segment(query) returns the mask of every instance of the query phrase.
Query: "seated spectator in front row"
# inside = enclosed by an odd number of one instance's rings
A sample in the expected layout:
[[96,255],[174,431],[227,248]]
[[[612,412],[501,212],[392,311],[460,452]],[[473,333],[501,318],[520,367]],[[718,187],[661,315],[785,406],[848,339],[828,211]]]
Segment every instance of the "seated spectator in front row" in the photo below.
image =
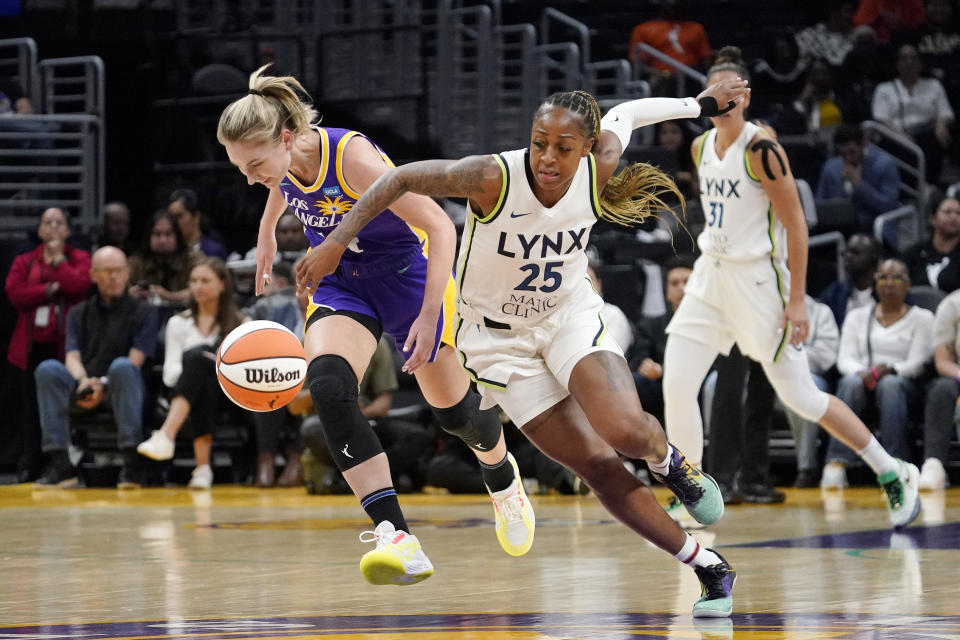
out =
[[120,249],[129,256],[135,251],[130,234],[131,230],[131,213],[129,208],[124,202],[112,201],[105,205],[103,211],[103,224],[100,237],[98,239],[100,246],[113,246]]
[[830,284],[821,292],[819,300],[830,308],[839,327],[843,326],[847,314],[855,309],[874,305],[874,278],[880,258],[880,248],[875,236],[859,233],[851,236],[843,254],[843,259],[846,277]]
[[693,260],[686,256],[677,256],[667,261],[663,268],[665,295],[669,308],[664,315],[640,319],[636,325],[636,337],[630,359],[630,364],[640,400],[645,411],[651,413],[663,423],[663,401],[662,382],[664,353],[666,342],[665,329],[682,300],[686,284],[692,271]]
[[117,247],[105,246],[94,252],[90,273],[98,292],[70,310],[67,318],[65,362],[50,358],[40,363],[35,374],[44,452],[49,456],[50,463],[45,473],[36,483],[37,487],[53,488],[77,485],[77,475],[68,457],[70,438],[69,408],[72,402],[81,409],[94,410],[108,394],[118,433],[118,445],[124,459],[117,487],[121,489],[135,488],[141,485],[140,464],[134,448],[143,437],[142,421],[145,392],[141,369],[145,361],[154,355],[158,330],[156,313],[153,308],[127,294],[128,267],[125,255]]
[[[843,325],[837,367],[842,377],[838,383],[837,396],[862,418],[869,396],[873,396],[879,415],[880,440],[890,454],[905,459],[909,457],[907,438],[907,417],[909,407],[920,399],[919,379],[932,356],[931,338],[934,316],[929,310],[905,303],[910,284],[906,265],[898,259],[888,259],[881,264],[875,277],[879,303],[871,307],[859,308],[849,313]],[[831,436],[821,484],[825,488],[841,488],[847,485],[845,465],[855,460],[855,452]]]
[[202,217],[197,194],[192,189],[178,189],[171,193],[167,209],[177,222],[186,243],[191,250],[199,251],[205,255],[226,260],[229,252],[222,242],[208,234],[204,234],[201,227]]
[[[810,329],[804,344],[812,377],[817,388],[823,391],[829,391],[829,384],[825,377],[827,373],[836,363],[838,355],[840,331],[829,307],[807,295],[805,301]],[[795,443],[798,473],[794,483],[794,487],[805,488],[817,486],[819,468],[817,439],[819,431],[819,425],[803,418],[788,408],[784,409]]]
[[147,229],[140,251],[130,259],[131,295],[140,299],[148,300],[158,306],[169,306],[175,308],[185,308],[190,298],[189,279],[193,264],[202,259],[203,253],[192,251],[186,243],[174,217],[166,210],[162,209],[155,212]]
[[908,248],[904,255],[904,260],[908,267],[913,285],[932,286],[949,293],[960,288],[960,202],[953,198],[944,198],[931,215],[932,236],[927,240],[921,241]]
[[160,461],[172,459],[174,452],[176,435],[189,418],[191,425],[196,465],[188,485],[192,489],[209,489],[213,481],[213,472],[210,464],[213,435],[217,411],[223,398],[216,374],[216,349],[224,337],[245,320],[235,306],[232,281],[224,262],[218,258],[206,257],[194,266],[190,274],[189,288],[191,296],[188,310],[169,318],[165,332],[165,357],[163,367],[163,383],[172,390],[169,411],[160,429],[153,432],[151,437],[137,446],[137,451],[143,456]]
[[845,124],[838,127],[834,137],[834,146],[839,154],[827,160],[822,169],[816,191],[817,199],[845,199],[851,202],[856,211],[859,230],[865,233],[873,233],[874,218],[899,206],[900,175],[894,158],[878,147],[866,143],[865,136],[859,125]]
[[936,490],[947,488],[948,480],[945,468],[947,462],[951,439],[956,428],[960,439],[960,422],[958,418],[958,397],[960,393],[960,365],[958,359],[960,352],[960,291],[955,291],[946,297],[937,308],[933,330],[934,362],[939,375],[928,388],[924,414],[924,460],[921,470],[919,485],[921,489]]
[[[290,212],[281,215],[277,223],[275,235],[277,244],[277,250],[276,255],[278,260],[294,260],[296,254],[304,254],[309,246],[302,224],[298,218]],[[253,246],[244,256],[244,260],[255,260],[257,247]]]

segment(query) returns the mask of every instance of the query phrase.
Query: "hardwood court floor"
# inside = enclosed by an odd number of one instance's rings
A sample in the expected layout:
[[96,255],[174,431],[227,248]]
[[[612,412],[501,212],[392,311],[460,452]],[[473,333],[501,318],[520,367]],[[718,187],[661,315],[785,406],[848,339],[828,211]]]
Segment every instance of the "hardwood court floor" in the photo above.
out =
[[700,591],[694,574],[611,519],[594,498],[540,497],[534,501],[538,517],[537,539],[529,555],[514,559],[501,552],[492,529],[492,511],[486,496],[403,496],[406,513],[437,570],[433,578],[411,587],[372,587],[359,575],[359,557],[371,546],[360,543],[358,533],[370,527],[352,497],[309,497],[300,490],[263,490],[219,485],[209,494],[161,488],[124,492],[96,489],[33,491],[30,484],[0,488],[0,638],[303,639],[511,640],[592,638],[775,639],[879,639],[960,638],[960,488],[926,495],[920,521],[900,534],[889,531],[879,491],[865,488],[823,494],[818,490],[790,490],[786,505],[730,507],[719,525],[696,534],[702,543],[716,547],[739,571],[733,619],[695,623],[689,612]]

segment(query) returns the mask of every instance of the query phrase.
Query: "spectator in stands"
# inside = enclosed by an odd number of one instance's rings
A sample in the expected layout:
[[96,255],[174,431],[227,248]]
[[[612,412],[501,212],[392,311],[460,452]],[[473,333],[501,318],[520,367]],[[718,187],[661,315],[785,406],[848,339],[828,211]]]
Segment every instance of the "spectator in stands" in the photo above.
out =
[[819,299],[831,309],[838,326],[842,327],[848,313],[858,308],[875,306],[874,289],[874,278],[880,258],[880,247],[873,235],[860,233],[851,236],[843,253],[844,268],[847,276],[830,284],[821,293]]
[[880,42],[885,44],[890,42],[893,35],[899,31],[909,31],[915,29],[924,23],[925,18],[922,0],[861,0],[853,19],[855,25],[868,25],[874,29]]
[[656,18],[636,25],[632,31],[629,52],[630,59],[636,63],[638,60],[649,66],[648,78],[655,93],[660,94],[669,90],[668,81],[674,71],[671,66],[638,51],[636,46],[642,43],[651,47],[687,66],[703,70],[709,62],[713,54],[705,29],[701,23],[684,19],[692,13],[686,9],[684,0],[661,0],[659,13]]
[[816,57],[811,60],[805,84],[796,99],[786,106],[778,121],[778,131],[783,134],[801,134],[818,132],[834,127],[842,121],[842,115],[836,101],[834,89],[833,71],[823,58]]
[[663,267],[665,296],[669,306],[667,312],[660,316],[643,318],[637,322],[635,333],[636,337],[629,362],[642,406],[663,423],[663,405],[662,384],[664,353],[667,338],[665,329],[683,297],[685,286],[692,270],[693,262],[691,256],[675,256],[667,261]]
[[202,214],[199,208],[199,200],[196,193],[191,189],[177,189],[171,193],[167,209],[177,222],[187,246],[208,256],[226,259],[229,252],[220,240],[204,233],[202,229]]
[[32,103],[20,85],[8,78],[0,77],[0,118],[16,115],[30,115],[34,113],[34,109]]
[[154,213],[143,240],[140,251],[130,259],[130,268],[131,294],[135,297],[149,300],[152,304],[181,308],[186,306],[190,298],[189,277],[193,264],[202,259],[203,254],[188,247],[174,216],[163,208]]
[[[829,391],[829,384],[826,378],[827,373],[836,364],[839,347],[839,328],[829,307],[807,295],[805,299],[810,326],[810,332],[804,342],[812,377],[817,388],[823,391]],[[794,483],[794,487],[805,488],[816,487],[818,482],[819,466],[817,441],[818,425],[801,417],[785,406],[785,413],[794,439],[798,473]]]
[[[911,282],[906,265],[899,259],[888,259],[881,263],[875,278],[879,304],[853,310],[847,316],[842,327],[837,367],[841,376],[836,395],[862,419],[868,402],[872,398],[878,411],[880,438],[884,447],[893,455],[902,458],[910,456],[907,438],[907,417],[910,406],[920,400],[920,379],[933,354],[931,343],[934,315],[929,310],[905,303]],[[831,436],[821,483],[823,488],[841,488],[847,485],[845,466],[856,459],[856,453]]]
[[131,229],[131,213],[129,208],[124,202],[114,201],[106,204],[103,210],[103,225],[99,241],[100,246],[113,246],[119,248],[128,256],[135,251],[130,235]]
[[927,389],[924,412],[924,459],[920,476],[920,489],[936,490],[945,489],[949,482],[945,469],[948,459],[951,439],[956,429],[960,440],[960,423],[957,419],[960,390],[960,365],[958,359],[960,352],[960,291],[954,291],[941,302],[936,311],[933,332],[934,362],[938,376]]
[[[896,162],[890,155],[873,145],[867,144],[862,130],[858,125],[846,124],[839,127],[834,136],[834,145],[838,154],[827,161],[822,168],[816,191],[817,199],[849,199],[856,210],[859,230],[865,233],[872,233],[874,218],[899,206],[900,177]],[[896,245],[891,237],[892,246]],[[890,226],[891,232],[896,230]]]
[[40,363],[35,374],[44,452],[49,456],[49,467],[35,485],[51,488],[77,485],[77,474],[69,459],[70,430],[69,411],[71,404],[88,411],[97,408],[108,395],[117,428],[119,448],[124,459],[117,484],[120,489],[138,488],[141,483],[141,466],[134,447],[143,439],[144,380],[141,371],[145,362],[154,355],[158,330],[156,311],[150,305],[127,294],[129,271],[126,256],[117,247],[105,246],[94,252],[90,274],[97,288],[96,293],[71,309],[67,318],[65,360],[49,359]]
[[751,84],[752,90],[751,113],[756,116],[776,120],[778,116],[802,90],[806,81],[806,74],[809,64],[809,58],[801,57],[796,39],[787,33],[779,33],[771,38],[764,58],[759,59],[755,62],[751,71]]
[[[283,214],[278,220],[275,236],[277,243],[277,260],[294,261],[305,253],[309,245],[302,225],[296,216],[289,212]],[[255,260],[256,245],[246,252],[243,259],[250,260]]]
[[33,375],[38,364],[43,360],[64,358],[65,327],[67,314],[71,307],[84,299],[90,287],[90,254],[67,244],[70,232],[67,214],[59,208],[49,208],[42,213],[37,233],[43,244],[15,258],[5,281],[5,292],[18,313],[8,352],[12,376],[18,388],[21,405],[14,409],[14,417],[21,430],[21,450],[17,470],[18,481],[26,482],[39,477],[41,463],[41,441],[37,410],[36,391]]
[[[399,388],[394,357],[395,347],[391,338],[382,335],[359,387],[359,402],[361,413],[369,420],[382,444],[390,465],[390,472],[396,491],[407,492],[419,490],[424,484],[425,464],[434,449],[434,436],[424,425],[415,422],[389,418],[388,413],[392,406],[394,392]],[[306,463],[312,467],[304,473],[312,479],[319,475],[315,469],[318,462],[330,475],[308,485],[308,493],[324,493],[324,487],[347,486],[339,480],[340,472],[336,467],[325,443],[324,430],[318,416],[313,415],[304,420],[300,433],[311,454]],[[483,491],[482,482],[478,486],[478,490]],[[479,468],[475,474],[480,477]],[[473,461],[472,468],[477,466]]]
[[215,418],[223,396],[217,382],[215,361],[216,348],[225,336],[245,320],[234,304],[232,279],[222,259],[207,256],[192,267],[189,280],[190,298],[188,310],[171,317],[166,326],[164,344],[163,383],[172,390],[169,411],[160,429],[154,431],[151,437],[138,445],[137,450],[141,455],[159,461],[172,459],[176,435],[188,419],[192,426],[194,456],[197,464],[188,486],[193,489],[209,489],[213,481],[213,472],[210,463]]
[[846,122],[859,123],[872,118],[871,103],[877,86],[889,77],[885,56],[882,53],[874,30],[870,26],[863,25],[855,28],[851,34],[853,46],[844,59],[836,75],[836,87],[838,103]]
[[935,185],[939,182],[944,150],[952,140],[951,130],[955,117],[942,83],[933,78],[920,78],[922,65],[917,49],[910,45],[903,45],[897,50],[897,78],[880,84],[875,91],[872,102],[873,118],[914,141],[923,151],[926,158],[926,180]]
[[830,65],[837,66],[842,64],[844,59],[853,46],[852,35],[853,21],[856,5],[852,0],[828,3],[826,20],[798,32],[795,36],[800,55],[804,58],[823,57]]
[[945,198],[938,204],[931,217],[932,236],[928,239],[916,243],[904,253],[904,260],[909,269],[912,284],[936,287],[945,292],[950,293],[960,288],[960,202],[953,198]]
[[655,140],[658,147],[671,151],[676,155],[676,160],[671,174],[684,197],[688,199],[695,199],[699,193],[699,187],[696,177],[695,169],[689,150],[695,135],[689,126],[683,120],[669,120],[656,124]]
[[914,42],[923,63],[929,73],[943,84],[951,104],[960,104],[960,75],[956,71],[960,65],[960,26],[955,19],[954,4],[951,0],[927,0],[925,5],[926,21],[908,40]]
[[[298,432],[300,424],[286,407],[272,411],[254,413],[253,418],[256,431],[258,453],[256,478],[255,482],[258,487],[271,487],[275,484],[282,487],[298,486],[302,484],[300,445]],[[296,294],[291,274],[291,265],[287,261],[274,264],[273,278],[265,287],[262,296],[253,304],[243,309],[242,314],[253,320],[267,320],[279,323],[302,339],[304,332],[305,308]],[[286,466],[278,479],[275,474],[275,462],[281,440],[285,443]],[[301,391],[307,397],[309,391]]]

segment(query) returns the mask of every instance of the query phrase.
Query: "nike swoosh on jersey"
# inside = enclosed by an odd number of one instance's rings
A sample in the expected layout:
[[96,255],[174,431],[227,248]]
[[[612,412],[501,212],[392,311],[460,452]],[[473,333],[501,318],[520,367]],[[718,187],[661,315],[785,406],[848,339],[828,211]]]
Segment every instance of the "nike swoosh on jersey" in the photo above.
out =
[[528,215],[532,215],[533,212],[521,213],[519,214],[515,212],[511,212],[510,217],[513,218],[518,218],[523,217]]

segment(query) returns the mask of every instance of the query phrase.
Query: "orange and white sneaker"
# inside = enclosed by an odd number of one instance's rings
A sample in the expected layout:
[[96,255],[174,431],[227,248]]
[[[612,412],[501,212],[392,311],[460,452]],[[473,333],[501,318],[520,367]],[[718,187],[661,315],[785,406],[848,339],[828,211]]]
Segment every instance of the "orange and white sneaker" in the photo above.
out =
[[496,492],[490,492],[495,511],[496,533],[499,542],[504,551],[513,556],[522,556],[529,551],[533,543],[535,531],[535,515],[531,504],[525,492],[517,463],[511,453],[507,453],[508,459],[513,468],[515,477],[509,488]]
[[398,531],[390,521],[383,521],[372,531],[365,531],[360,536],[361,542],[376,542],[376,548],[366,553],[361,559],[360,568],[365,579],[371,584],[380,585],[392,584],[399,585],[409,585],[425,580],[433,574],[434,568],[422,549],[417,537],[402,530]]

